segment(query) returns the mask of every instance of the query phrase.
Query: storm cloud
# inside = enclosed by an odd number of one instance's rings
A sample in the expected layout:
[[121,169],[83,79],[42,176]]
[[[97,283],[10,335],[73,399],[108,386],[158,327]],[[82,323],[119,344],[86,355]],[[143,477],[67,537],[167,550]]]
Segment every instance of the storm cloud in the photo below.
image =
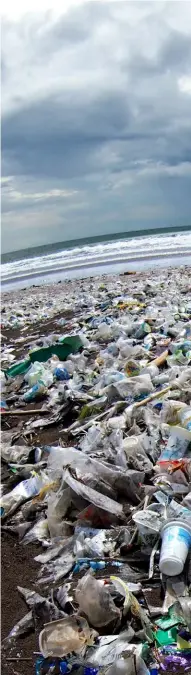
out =
[[98,234],[165,225],[191,225],[191,4],[187,2],[138,2],[90,0],[70,7],[62,16],[49,12],[24,15],[17,21],[4,17],[2,27],[2,249],[7,250],[45,243]]

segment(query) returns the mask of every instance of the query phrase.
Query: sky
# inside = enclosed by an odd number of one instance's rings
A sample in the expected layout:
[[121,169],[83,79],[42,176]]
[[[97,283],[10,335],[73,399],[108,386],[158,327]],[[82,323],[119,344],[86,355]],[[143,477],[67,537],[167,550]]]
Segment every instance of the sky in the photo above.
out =
[[103,234],[165,226],[191,225],[191,2],[178,1],[94,0],[56,0],[51,10],[48,0],[16,0],[6,0],[2,26],[2,162],[1,171],[2,217],[2,252],[59,241]]

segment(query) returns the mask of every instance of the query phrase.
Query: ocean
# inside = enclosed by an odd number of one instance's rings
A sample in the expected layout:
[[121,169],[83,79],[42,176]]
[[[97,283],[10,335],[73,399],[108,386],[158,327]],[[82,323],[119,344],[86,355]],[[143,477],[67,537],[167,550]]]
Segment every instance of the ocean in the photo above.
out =
[[1,260],[1,281],[3,290],[26,287],[34,284],[38,285],[44,283],[56,282],[60,280],[79,278],[104,274],[121,273],[125,271],[139,271],[156,266],[166,267],[191,263],[191,226],[182,228],[180,232],[175,228],[165,228],[135,232],[121,233],[90,238],[61,242],[3,254]]

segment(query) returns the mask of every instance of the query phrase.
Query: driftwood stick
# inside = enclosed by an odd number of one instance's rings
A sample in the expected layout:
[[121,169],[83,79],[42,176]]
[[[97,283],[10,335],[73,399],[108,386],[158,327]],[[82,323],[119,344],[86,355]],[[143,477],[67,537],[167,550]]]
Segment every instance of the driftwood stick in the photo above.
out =
[[49,411],[45,409],[32,409],[26,410],[14,409],[10,409],[8,410],[1,410],[1,415],[23,415],[34,415],[47,414]]
[[149,396],[142,400],[133,404],[133,408],[142,407],[140,406],[145,405],[149,402],[153,400],[158,397],[162,396],[165,394],[171,389],[171,384],[164,389],[155,392]]
[[164,364],[169,354],[167,349],[165,351],[161,353],[161,355],[157,357],[153,360],[150,363],[149,361],[149,366],[152,365],[160,366],[160,365]]
[[6,661],[31,661],[32,659],[32,657],[24,657],[18,656],[16,657],[6,657]]

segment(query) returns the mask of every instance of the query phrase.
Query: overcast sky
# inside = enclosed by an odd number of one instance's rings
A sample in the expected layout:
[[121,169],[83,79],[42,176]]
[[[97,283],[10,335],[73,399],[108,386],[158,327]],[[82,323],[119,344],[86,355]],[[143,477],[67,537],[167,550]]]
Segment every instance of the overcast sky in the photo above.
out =
[[184,225],[191,223],[191,2],[155,1],[98,0],[54,2],[54,11],[49,9],[48,0],[18,0],[13,8],[13,0],[8,0],[2,26],[2,251],[8,251],[46,243],[113,232],[166,225]]

